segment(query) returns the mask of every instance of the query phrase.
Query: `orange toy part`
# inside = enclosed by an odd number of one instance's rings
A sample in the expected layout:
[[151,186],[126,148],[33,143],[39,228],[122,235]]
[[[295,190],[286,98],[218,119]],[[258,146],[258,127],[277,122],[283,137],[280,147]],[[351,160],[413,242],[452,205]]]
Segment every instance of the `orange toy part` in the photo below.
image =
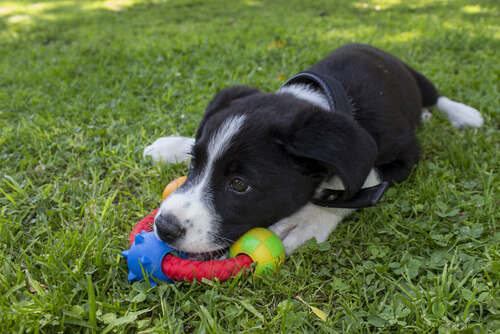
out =
[[166,187],[163,192],[162,196],[162,200],[163,200],[176,190],[185,182],[187,178],[186,176],[182,176],[182,177],[177,178],[170,182]]

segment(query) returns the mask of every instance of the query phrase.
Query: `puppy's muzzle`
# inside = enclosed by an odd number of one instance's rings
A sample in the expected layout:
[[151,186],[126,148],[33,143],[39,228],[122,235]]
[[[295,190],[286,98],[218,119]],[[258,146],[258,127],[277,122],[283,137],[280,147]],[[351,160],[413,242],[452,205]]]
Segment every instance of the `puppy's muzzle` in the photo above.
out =
[[156,234],[161,240],[169,244],[175,244],[176,241],[184,236],[186,232],[185,228],[182,228],[178,219],[174,215],[170,214],[160,214],[155,218]]

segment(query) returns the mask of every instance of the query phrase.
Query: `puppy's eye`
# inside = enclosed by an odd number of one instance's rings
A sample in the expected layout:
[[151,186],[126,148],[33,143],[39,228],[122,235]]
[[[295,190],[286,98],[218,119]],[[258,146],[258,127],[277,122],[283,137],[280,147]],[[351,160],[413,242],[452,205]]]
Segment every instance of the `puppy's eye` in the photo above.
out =
[[195,163],[195,159],[193,155],[191,158],[191,159],[189,168],[192,169],[194,169],[196,165]]
[[236,178],[232,180],[230,185],[231,189],[239,193],[244,193],[250,190],[252,188],[246,184],[240,178]]

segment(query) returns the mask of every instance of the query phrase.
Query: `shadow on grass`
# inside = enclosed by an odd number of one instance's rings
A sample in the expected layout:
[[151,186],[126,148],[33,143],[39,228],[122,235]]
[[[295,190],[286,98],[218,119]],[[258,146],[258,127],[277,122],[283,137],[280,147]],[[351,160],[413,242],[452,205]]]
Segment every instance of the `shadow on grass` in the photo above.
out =
[[[301,1],[288,1],[286,6],[268,1],[232,1],[230,8],[225,0],[200,1],[151,1],[95,1],[91,2],[71,1],[56,2],[48,1],[38,1],[32,5],[20,3],[0,6],[0,31],[26,32],[30,35],[36,35],[43,28],[62,26],[72,30],[89,24],[95,27],[127,24],[139,28],[143,25],[155,25],[159,27],[174,23],[187,25],[214,22],[230,27],[239,19],[250,19],[257,16],[282,13],[280,16],[289,21],[294,19],[300,27],[305,15],[318,18],[329,25],[343,24],[346,30],[350,28],[349,24],[361,20],[365,26],[380,25],[382,21],[386,24],[400,24],[398,17],[409,15],[421,15],[446,12],[470,23],[475,23],[479,20],[487,18],[500,18],[500,10],[496,1],[491,0],[478,2],[474,4],[468,1],[439,1],[407,3],[403,2],[390,2],[369,0],[361,2],[343,1],[320,1],[313,4],[307,4]],[[456,30],[460,31],[461,27],[457,25]],[[392,18],[387,22],[387,15]]]

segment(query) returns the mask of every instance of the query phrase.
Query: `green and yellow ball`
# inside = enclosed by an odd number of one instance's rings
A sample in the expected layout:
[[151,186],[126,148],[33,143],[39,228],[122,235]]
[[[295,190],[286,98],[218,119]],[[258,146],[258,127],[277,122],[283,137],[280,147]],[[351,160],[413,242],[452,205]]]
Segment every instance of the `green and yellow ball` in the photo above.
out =
[[253,261],[257,263],[254,274],[257,275],[266,274],[278,269],[280,264],[285,263],[285,250],[283,244],[277,235],[265,228],[254,228],[238,239],[230,248],[229,253],[229,257],[235,257],[240,254],[247,254]]

